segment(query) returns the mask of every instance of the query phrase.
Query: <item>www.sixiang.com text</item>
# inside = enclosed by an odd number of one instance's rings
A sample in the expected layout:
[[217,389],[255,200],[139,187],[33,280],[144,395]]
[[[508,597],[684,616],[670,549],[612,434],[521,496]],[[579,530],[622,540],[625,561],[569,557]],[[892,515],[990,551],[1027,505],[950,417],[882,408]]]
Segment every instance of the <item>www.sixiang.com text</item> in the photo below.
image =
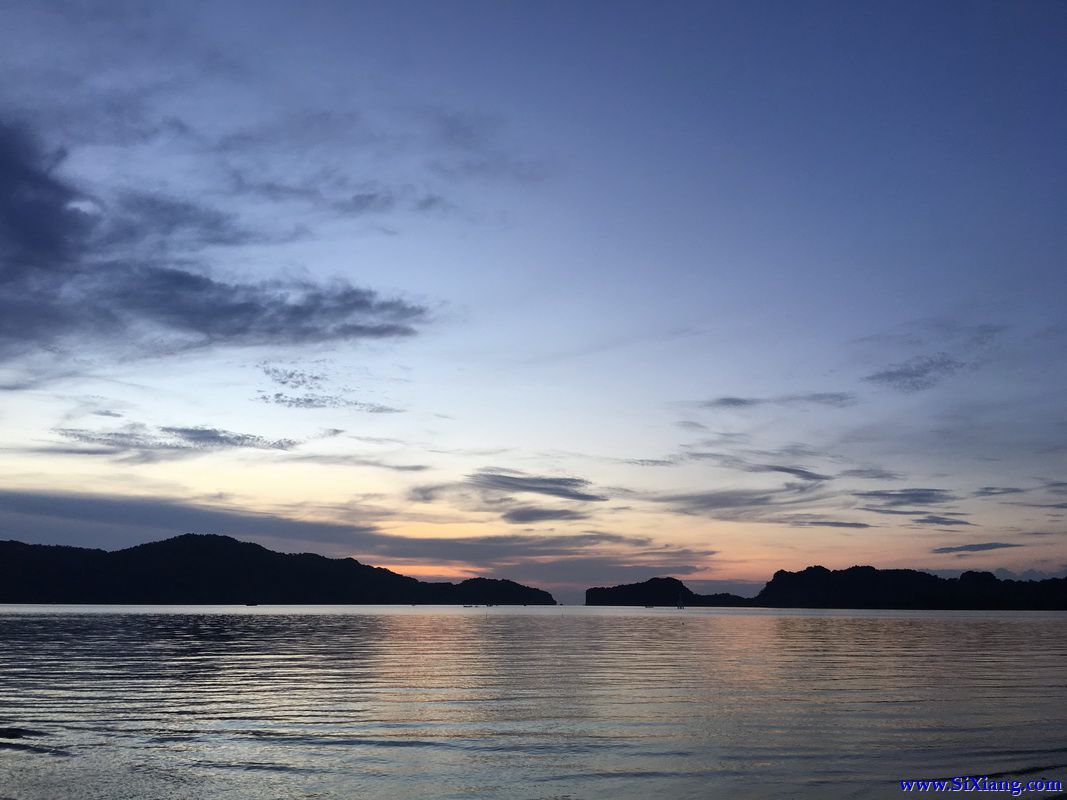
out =
[[902,792],[1004,792],[1015,798],[1027,792],[1063,792],[1063,784],[1061,780],[1045,779],[1036,779],[1024,781],[1016,779],[998,779],[987,777],[960,776],[948,779],[925,780],[921,779],[900,779],[900,787]]

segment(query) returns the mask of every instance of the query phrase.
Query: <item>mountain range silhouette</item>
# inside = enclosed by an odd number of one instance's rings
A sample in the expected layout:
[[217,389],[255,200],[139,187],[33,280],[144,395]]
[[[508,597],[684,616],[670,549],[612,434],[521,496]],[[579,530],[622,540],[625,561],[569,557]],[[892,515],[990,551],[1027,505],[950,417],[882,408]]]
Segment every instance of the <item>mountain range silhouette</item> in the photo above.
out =
[[284,554],[222,535],[188,534],[112,552],[96,549],[30,544],[13,541],[0,541],[0,603],[244,604],[489,604],[556,605],[550,593],[506,580],[472,578],[457,584],[424,582],[348,558],[334,559],[312,554]]
[[[473,578],[457,583],[425,582],[348,558],[329,558],[314,554],[285,554],[223,535],[188,534],[116,551],[0,540],[0,603],[189,604],[443,604],[556,605],[550,593],[508,580]],[[652,606],[900,609],[1067,610],[1067,577],[1033,581],[1000,580],[988,572],[965,571],[959,578],[944,578],[916,570],[881,570],[866,565],[837,571],[814,565],[798,572],[778,571],[753,599],[725,593],[700,596],[673,577],[656,577],[640,583],[587,589],[584,604],[591,606]]]
[[798,572],[779,570],[753,599],[730,594],[698,595],[675,578],[654,578],[641,583],[604,588],[591,588],[586,591],[586,605],[615,606],[651,605],[656,606],[736,606],[782,608],[919,609],[1032,610],[1067,610],[1067,578],[1055,578],[1038,581],[1001,580],[989,572],[967,571],[958,578],[944,578],[922,571],[902,569],[880,570],[870,566],[856,566],[841,570],[830,570],[821,566],[812,566]]

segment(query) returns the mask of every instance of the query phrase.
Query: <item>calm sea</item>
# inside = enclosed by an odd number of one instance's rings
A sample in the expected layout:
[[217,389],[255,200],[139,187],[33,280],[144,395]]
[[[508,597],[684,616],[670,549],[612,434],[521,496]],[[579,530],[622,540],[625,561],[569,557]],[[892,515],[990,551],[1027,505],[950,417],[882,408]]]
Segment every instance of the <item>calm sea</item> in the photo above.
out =
[[845,612],[671,609],[360,607],[0,607],[0,798],[20,800],[289,799],[539,798],[900,798],[899,779],[980,776],[1067,779],[1067,614],[1037,612]]

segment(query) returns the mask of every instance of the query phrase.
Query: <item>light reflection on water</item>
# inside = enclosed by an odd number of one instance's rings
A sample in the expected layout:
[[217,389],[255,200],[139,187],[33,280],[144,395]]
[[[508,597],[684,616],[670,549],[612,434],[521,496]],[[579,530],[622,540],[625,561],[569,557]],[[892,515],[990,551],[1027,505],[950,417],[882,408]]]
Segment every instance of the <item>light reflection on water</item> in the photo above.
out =
[[1067,779],[1067,615],[1058,613],[902,612],[772,612],[767,610],[364,607],[152,608],[0,607],[0,797],[21,800],[140,798],[517,798],[898,797],[900,778],[1006,774]]

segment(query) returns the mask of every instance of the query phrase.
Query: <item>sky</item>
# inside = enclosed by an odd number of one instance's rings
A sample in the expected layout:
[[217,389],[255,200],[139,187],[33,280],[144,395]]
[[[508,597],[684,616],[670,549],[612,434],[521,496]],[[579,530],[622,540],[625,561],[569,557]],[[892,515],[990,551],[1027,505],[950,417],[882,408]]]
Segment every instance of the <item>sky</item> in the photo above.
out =
[[1067,225],[1066,5],[1061,2],[303,2],[0,2],[0,539],[115,549],[186,532],[227,534],[283,551],[350,557],[425,579],[508,577],[577,601],[583,589],[672,574],[696,590],[754,594],[777,569],[864,564],[956,574],[974,568],[1033,579],[1067,570]]

